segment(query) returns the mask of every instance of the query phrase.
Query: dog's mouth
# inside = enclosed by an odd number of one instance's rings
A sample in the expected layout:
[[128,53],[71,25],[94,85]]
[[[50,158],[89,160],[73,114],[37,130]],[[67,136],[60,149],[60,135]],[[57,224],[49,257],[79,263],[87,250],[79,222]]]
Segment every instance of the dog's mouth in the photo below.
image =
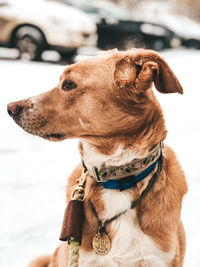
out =
[[27,127],[24,125],[18,125],[20,126],[27,132],[30,134],[37,136],[50,141],[60,141],[65,139],[66,138],[66,134],[59,132],[50,132],[46,131],[43,129],[35,129],[31,127]]
[[13,119],[17,125],[18,125],[24,130],[30,134],[41,137],[47,140],[54,141],[58,141],[62,140],[66,138],[66,134],[63,133],[58,131],[54,131],[52,132],[45,129],[47,125],[47,121],[42,118],[41,120],[31,120],[27,119],[25,120],[19,117],[19,119],[16,115]]
[[48,133],[50,134],[45,134],[40,136],[43,137],[45,139],[51,140],[52,139],[57,140],[55,139],[60,140],[61,140],[65,138],[65,134],[61,133]]
[[60,141],[65,139],[66,137],[67,136],[63,133],[58,132],[54,132],[46,133],[45,131],[41,130],[37,130],[29,128],[23,127],[22,127],[24,130],[30,134],[37,136],[50,141]]

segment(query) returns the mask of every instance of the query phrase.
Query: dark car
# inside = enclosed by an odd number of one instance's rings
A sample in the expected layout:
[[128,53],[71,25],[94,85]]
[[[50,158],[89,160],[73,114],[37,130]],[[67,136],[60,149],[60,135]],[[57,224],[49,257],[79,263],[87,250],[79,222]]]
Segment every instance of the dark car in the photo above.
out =
[[117,47],[120,49],[128,49],[132,47],[136,47],[137,48],[141,47],[148,48],[156,50],[163,50],[161,49],[177,46],[181,43],[180,42],[173,32],[162,26],[156,24],[140,21],[126,20],[119,20],[116,26],[112,24],[107,23],[105,19],[102,19],[101,22],[97,24],[98,38],[98,46],[103,49],[108,48]]
[[150,23],[143,21],[136,21],[130,18],[126,11],[116,5],[106,1],[94,1],[72,0],[59,0],[73,6],[74,6],[92,15],[96,21],[97,25],[98,39],[98,48],[105,49],[112,48],[116,47],[120,49],[127,49],[133,47],[141,47],[150,48],[155,50],[159,50],[170,47],[174,46],[178,46],[180,42],[174,33],[166,27],[159,25],[155,23]]

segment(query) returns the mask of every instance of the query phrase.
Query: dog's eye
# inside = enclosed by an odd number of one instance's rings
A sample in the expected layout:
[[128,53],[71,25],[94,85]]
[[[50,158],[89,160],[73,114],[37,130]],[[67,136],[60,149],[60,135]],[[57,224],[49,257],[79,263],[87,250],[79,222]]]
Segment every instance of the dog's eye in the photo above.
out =
[[77,85],[73,82],[69,80],[65,80],[67,81],[64,81],[62,85],[62,89],[66,91],[69,91],[77,87]]

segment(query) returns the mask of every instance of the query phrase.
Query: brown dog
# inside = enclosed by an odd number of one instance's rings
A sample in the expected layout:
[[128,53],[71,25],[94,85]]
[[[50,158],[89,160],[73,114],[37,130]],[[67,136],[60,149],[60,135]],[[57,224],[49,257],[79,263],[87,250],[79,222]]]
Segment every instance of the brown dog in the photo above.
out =
[[[68,138],[80,138],[80,153],[89,173],[86,180],[84,206],[85,218],[79,263],[80,267],[103,266],[108,267],[159,266],[182,266],[185,252],[185,236],[180,217],[183,196],[187,191],[187,186],[183,172],[173,151],[167,145],[162,150],[162,143],[167,133],[161,108],[151,89],[153,81],[157,90],[162,93],[183,93],[182,87],[167,63],[155,52],[148,50],[132,50],[125,52],[113,50],[101,54],[95,57],[72,65],[66,68],[60,79],[59,85],[49,92],[17,102],[8,104],[8,113],[23,129],[32,134],[54,141],[58,141]],[[35,260],[30,266],[66,267],[68,260],[68,245],[63,241],[52,257],[46,257]],[[104,226],[104,234],[111,240],[111,250],[101,255],[92,248],[92,241],[99,228],[99,220]],[[83,168],[80,164],[74,171],[68,181],[67,200],[69,201],[72,190],[75,186]]]

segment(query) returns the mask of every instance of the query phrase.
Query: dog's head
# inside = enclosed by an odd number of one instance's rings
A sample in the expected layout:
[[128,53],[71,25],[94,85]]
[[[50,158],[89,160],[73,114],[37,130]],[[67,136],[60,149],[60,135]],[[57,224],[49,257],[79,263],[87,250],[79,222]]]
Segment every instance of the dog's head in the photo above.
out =
[[[8,104],[8,112],[15,122],[25,130],[30,133],[53,141],[62,140],[68,138],[85,138],[93,140],[111,138],[120,139],[125,137],[141,140],[146,136],[149,141],[154,134],[159,139],[164,139],[166,132],[160,107],[151,89],[153,82],[158,91],[162,93],[183,93],[182,87],[173,72],[164,60],[155,52],[148,50],[132,50],[125,52],[120,52],[117,50],[112,50],[101,54],[95,57],[80,62],[67,67],[60,78],[59,84],[53,89],[43,94],[20,101]],[[152,139],[151,144],[161,141]]]

